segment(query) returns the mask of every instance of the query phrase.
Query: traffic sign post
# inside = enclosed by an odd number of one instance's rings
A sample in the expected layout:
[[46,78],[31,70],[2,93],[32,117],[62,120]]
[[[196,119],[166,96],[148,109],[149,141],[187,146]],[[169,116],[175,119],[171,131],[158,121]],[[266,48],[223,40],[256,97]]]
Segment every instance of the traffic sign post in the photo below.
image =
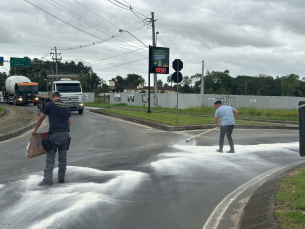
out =
[[175,59],[173,62],[173,66],[174,70],[178,72],[182,70],[181,69],[183,68],[183,62],[179,59]]
[[177,110],[176,123],[178,123],[178,83],[182,81],[182,73],[181,75],[180,71],[183,67],[183,62],[179,59],[175,59],[172,64],[174,65],[172,65],[175,71],[176,71],[172,76],[173,81],[177,83]]
[[183,77],[181,72],[174,72],[172,75],[172,80],[176,83],[180,83],[181,82]]
[[305,144],[304,140],[305,136],[305,118],[304,120],[305,114],[305,103],[304,101],[300,101],[298,104],[299,122],[299,141],[300,139],[299,148],[299,154],[301,157],[305,157]]
[[30,63],[30,59],[28,58],[19,58],[11,57],[10,60],[10,66],[13,67],[29,67]]

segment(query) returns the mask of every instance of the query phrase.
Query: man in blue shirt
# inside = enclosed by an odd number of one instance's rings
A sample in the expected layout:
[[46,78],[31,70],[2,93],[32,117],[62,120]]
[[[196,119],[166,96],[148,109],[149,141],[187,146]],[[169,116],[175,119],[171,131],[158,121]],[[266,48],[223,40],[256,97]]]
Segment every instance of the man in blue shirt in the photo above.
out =
[[46,161],[46,168],[44,171],[44,179],[38,185],[53,185],[53,171],[55,163],[55,156],[58,149],[58,162],[59,160],[58,168],[58,183],[64,183],[66,169],[67,159],[67,150],[69,149],[70,139],[70,131],[69,127],[72,123],[70,110],[67,104],[63,103],[61,100],[61,96],[59,92],[53,92],[51,96],[52,102],[49,102],[45,107],[42,114],[39,117],[36,122],[35,128],[32,131],[32,135],[36,132],[47,115],[49,116],[49,130],[48,139],[51,146],[47,152]]
[[[216,109],[217,109],[215,113],[215,123],[218,128],[220,128],[219,149],[216,151],[222,153],[223,151],[224,138],[226,134],[229,142],[230,147],[230,151],[227,151],[227,153],[235,153],[233,141],[231,135],[233,131],[235,123],[235,119],[238,115],[238,111],[232,107],[228,106],[222,105],[222,102],[218,100],[214,104]],[[218,118],[221,118],[221,126],[219,126],[218,122]]]

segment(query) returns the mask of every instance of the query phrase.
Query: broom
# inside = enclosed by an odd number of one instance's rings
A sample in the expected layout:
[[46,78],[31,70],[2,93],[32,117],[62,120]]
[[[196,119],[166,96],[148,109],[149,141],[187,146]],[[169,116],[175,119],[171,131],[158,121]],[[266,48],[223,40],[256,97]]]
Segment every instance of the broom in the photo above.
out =
[[211,129],[199,134],[187,139],[186,138],[186,143],[190,142],[191,141],[195,138],[199,136],[209,132],[218,128],[219,127],[214,127],[216,128]]

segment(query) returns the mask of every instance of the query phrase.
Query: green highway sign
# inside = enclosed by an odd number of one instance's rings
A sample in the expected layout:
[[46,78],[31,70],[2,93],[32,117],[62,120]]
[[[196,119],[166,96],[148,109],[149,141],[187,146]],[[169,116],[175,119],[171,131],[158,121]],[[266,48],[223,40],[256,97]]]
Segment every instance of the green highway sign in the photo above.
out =
[[19,58],[11,57],[10,60],[10,66],[13,67],[29,67],[30,63],[30,59],[28,58]]

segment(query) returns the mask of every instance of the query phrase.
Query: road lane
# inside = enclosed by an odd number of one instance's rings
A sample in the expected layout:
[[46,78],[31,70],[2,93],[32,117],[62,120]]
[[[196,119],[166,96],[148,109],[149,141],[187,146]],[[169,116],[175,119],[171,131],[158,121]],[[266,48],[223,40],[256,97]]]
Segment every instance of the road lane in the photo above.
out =
[[[250,130],[234,130],[233,136],[236,146],[236,154],[216,153],[219,131],[213,131],[194,140],[190,144],[185,143],[186,138],[201,133],[196,131],[176,132],[166,132],[91,113],[84,112],[83,116],[72,112],[72,125],[71,129],[72,143],[68,156],[67,182],[63,185],[56,182],[57,169],[54,170],[54,185],[50,187],[38,187],[37,183],[42,179],[42,172],[45,165],[45,156],[29,159],[24,157],[29,134],[11,140],[0,144],[0,213],[0,225],[9,225],[9,228],[125,228],[130,229],[141,228],[202,228],[218,204],[232,192],[252,179],[274,168],[302,160],[298,154],[298,131]],[[46,124],[41,130],[48,129]]]

